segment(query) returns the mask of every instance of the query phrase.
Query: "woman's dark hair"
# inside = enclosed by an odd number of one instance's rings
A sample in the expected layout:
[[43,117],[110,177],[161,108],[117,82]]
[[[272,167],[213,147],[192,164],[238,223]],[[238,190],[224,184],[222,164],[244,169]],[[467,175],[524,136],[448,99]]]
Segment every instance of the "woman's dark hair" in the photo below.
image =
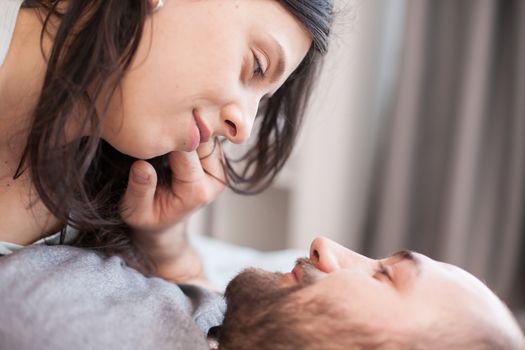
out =
[[[63,223],[78,229],[80,234],[76,244],[100,249],[106,252],[123,255],[131,264],[137,266],[142,257],[132,244],[130,228],[126,226],[119,214],[118,204],[126,188],[130,166],[136,159],[119,153],[100,137],[105,113],[95,106],[107,106],[131,63],[142,36],[146,17],[152,13],[151,0],[26,0],[22,6],[34,8],[42,16],[41,44],[47,35],[53,38],[42,90],[35,108],[27,142],[14,177],[19,177],[27,168],[39,197],[50,211]],[[300,20],[313,37],[313,45],[295,72],[271,98],[261,103],[258,113],[259,127],[255,144],[239,159],[225,161],[228,186],[241,193],[256,193],[269,186],[291,153],[322,56],[327,50],[332,11],[332,0],[278,0],[281,4]],[[166,155],[148,160],[157,170],[159,186],[168,185],[171,178]],[[65,130],[73,118],[80,125],[78,130]]]

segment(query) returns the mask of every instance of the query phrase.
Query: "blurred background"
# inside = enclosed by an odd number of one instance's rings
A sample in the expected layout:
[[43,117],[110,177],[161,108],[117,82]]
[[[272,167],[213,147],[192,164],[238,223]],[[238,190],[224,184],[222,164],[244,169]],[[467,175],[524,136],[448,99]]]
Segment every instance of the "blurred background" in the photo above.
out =
[[299,143],[292,157],[274,186],[259,196],[244,197],[227,192],[210,206],[195,214],[190,223],[190,232],[204,234],[232,243],[262,250],[293,248],[306,249],[314,236],[323,234],[357,251],[373,257],[381,257],[405,247],[463,267],[487,283],[521,318],[525,309],[525,238],[524,230],[525,168],[525,0],[342,0],[337,2],[338,16],[334,26],[331,47],[309,109]]

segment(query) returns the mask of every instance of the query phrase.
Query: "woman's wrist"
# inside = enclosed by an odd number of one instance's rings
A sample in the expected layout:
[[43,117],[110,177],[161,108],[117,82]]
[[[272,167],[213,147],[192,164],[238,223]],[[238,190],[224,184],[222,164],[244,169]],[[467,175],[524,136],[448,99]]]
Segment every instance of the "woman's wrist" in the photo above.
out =
[[188,241],[185,221],[167,229],[157,232],[145,232],[135,231],[133,237],[134,241],[152,262],[155,267],[155,274],[165,279],[176,282],[187,282],[193,279],[200,279],[204,278],[202,264],[199,257]]
[[179,253],[188,246],[188,242],[185,222],[181,222],[162,230],[154,231],[148,231],[133,229],[133,241],[144,250],[151,253],[160,258],[164,256],[170,257]]

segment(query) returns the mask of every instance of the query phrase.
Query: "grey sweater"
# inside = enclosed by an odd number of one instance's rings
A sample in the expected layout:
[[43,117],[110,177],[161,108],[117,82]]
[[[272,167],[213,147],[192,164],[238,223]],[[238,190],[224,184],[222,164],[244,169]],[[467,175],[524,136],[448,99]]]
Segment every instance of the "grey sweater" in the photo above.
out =
[[65,246],[47,246],[42,245],[28,247],[14,253],[0,258],[0,349],[52,349],[56,350],[65,349],[172,349],[208,349],[205,336],[209,328],[221,324],[225,306],[224,300],[221,295],[191,285],[176,285],[157,278],[148,278],[125,265],[122,259],[117,257],[108,258],[91,251]]

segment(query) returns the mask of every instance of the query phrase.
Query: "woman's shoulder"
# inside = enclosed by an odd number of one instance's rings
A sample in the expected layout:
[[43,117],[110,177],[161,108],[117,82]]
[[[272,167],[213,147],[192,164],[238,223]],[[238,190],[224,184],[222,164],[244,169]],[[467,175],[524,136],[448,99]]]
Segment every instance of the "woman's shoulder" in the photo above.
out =
[[0,5],[0,66],[2,66],[5,57],[9,48],[19,10],[23,0],[1,0]]

